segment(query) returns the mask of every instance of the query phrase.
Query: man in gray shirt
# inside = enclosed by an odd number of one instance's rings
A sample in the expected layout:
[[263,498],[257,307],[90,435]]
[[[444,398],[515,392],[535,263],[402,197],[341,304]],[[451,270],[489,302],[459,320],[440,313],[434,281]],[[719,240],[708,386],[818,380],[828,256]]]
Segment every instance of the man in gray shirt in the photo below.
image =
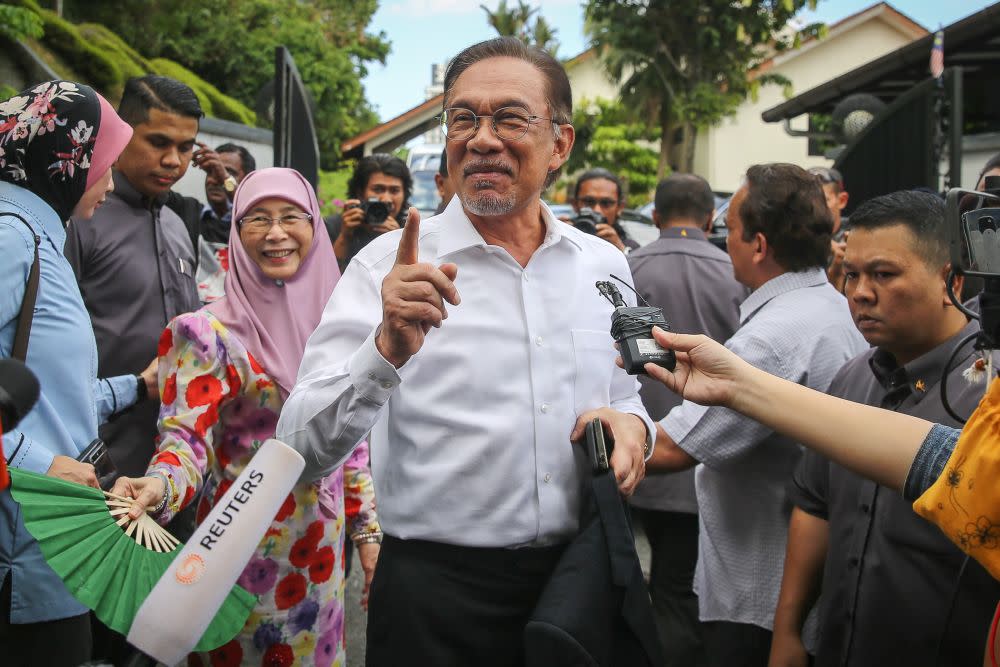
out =
[[[171,186],[183,176],[190,162],[202,111],[192,90],[184,84],[165,77],[147,76],[127,81],[118,114],[134,127],[134,135],[118,160],[114,174],[114,190],[89,224],[69,224],[65,253],[74,270],[96,334],[100,376],[120,375],[141,369],[157,356],[157,345],[164,328],[174,316],[200,308],[194,275],[194,254],[184,223],[173,211],[163,205]],[[143,475],[153,454],[159,403],[148,399],[106,424],[100,432],[120,473],[131,476]]]
[[[789,512],[786,484],[801,456],[801,446],[754,421],[723,407],[704,407],[685,401],[660,422],[656,447],[649,464],[650,471],[684,470],[701,463],[696,472],[696,487],[700,516],[699,558],[694,579],[709,666],[767,665],[772,625],[782,573]],[[868,347],[851,320],[846,300],[831,287],[824,272],[832,227],[822,191],[816,178],[793,164],[754,165],[747,172],[745,184],[735,193],[726,219],[729,232],[727,243],[736,279],[754,291],[740,306],[740,328],[725,345],[755,367],[823,392],[843,363]]]
[[[658,184],[653,218],[662,231],[659,239],[629,254],[629,263],[637,290],[648,303],[662,308],[672,331],[684,333],[703,333],[721,342],[730,338],[739,326],[739,305],[749,293],[734,277],[730,257],[708,241],[705,232],[712,220],[715,199],[709,185],[703,178],[690,174],[675,174]],[[697,665],[702,654],[697,599],[692,587],[698,551],[698,521],[693,469],[673,474],[648,475],[630,499],[634,514],[641,520],[652,549],[650,588],[662,644],[669,665]],[[648,376],[640,376],[640,395],[649,415],[657,421],[682,402],[680,397]]]

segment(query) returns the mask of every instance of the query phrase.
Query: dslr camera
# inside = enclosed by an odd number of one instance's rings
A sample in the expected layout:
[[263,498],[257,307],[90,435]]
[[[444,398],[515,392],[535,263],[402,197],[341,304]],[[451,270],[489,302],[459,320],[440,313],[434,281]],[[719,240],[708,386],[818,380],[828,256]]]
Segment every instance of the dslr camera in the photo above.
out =
[[588,207],[584,207],[569,220],[575,227],[586,233],[593,235],[597,235],[597,230],[596,226],[599,224],[606,224],[607,222],[603,215]]
[[360,207],[364,215],[364,224],[371,226],[379,225],[386,221],[390,216],[391,212],[390,204],[375,197],[373,197],[359,203],[361,205],[352,205],[348,208],[355,208]]

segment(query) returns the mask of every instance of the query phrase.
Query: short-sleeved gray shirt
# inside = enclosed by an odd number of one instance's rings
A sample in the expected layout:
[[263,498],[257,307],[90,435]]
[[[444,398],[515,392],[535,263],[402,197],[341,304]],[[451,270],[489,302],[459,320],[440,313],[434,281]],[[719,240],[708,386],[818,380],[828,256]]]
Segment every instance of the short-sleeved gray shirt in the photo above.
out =
[[[699,595],[700,618],[705,621],[731,621],[771,629],[782,577],[790,507],[786,486],[801,456],[801,445],[725,407],[703,407],[684,401],[660,423],[678,445],[703,464],[696,468],[696,487],[700,516],[699,556],[694,585]],[[781,275],[760,286],[740,305],[741,327],[725,346],[759,369],[823,392],[843,364],[869,347],[851,319],[846,299],[829,284],[824,270],[819,268]]]

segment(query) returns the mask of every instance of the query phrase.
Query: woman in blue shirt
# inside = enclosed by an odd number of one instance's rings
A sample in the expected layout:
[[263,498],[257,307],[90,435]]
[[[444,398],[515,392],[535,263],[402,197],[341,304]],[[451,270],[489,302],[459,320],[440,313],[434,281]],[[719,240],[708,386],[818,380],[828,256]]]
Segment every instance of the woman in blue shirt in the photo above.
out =
[[[97,487],[93,467],[75,460],[97,436],[98,424],[114,412],[136,402],[140,391],[136,375],[97,380],[97,353],[91,323],[71,267],[63,255],[66,222],[72,216],[88,220],[112,188],[111,167],[131,137],[132,130],[100,95],[87,86],[67,81],[49,81],[0,103],[0,249],[4,267],[0,274],[0,357],[12,357],[15,334],[37,243],[40,270],[38,288],[25,362],[38,378],[42,390],[36,406],[15,429],[4,433],[3,448],[9,465]],[[69,593],[44,560],[36,542],[25,529],[16,503],[8,490],[0,492],[0,636],[4,665],[76,665],[90,659],[90,629],[88,612]]]

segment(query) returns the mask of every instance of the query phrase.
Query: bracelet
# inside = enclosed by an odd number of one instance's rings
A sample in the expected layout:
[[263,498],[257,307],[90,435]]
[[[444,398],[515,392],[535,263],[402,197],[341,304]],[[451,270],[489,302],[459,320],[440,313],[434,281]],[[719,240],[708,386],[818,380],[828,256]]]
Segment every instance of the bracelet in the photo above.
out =
[[147,475],[150,477],[158,477],[163,481],[164,487],[163,495],[160,501],[153,509],[148,511],[152,514],[159,514],[165,507],[168,499],[170,486],[167,477],[162,473],[158,472],[154,472]]
[[144,379],[141,375],[136,375],[137,389],[137,403],[147,399],[148,397],[148,388]]
[[367,544],[381,544],[383,536],[382,530],[372,531],[360,534],[361,535],[352,536],[352,540],[356,545]]

